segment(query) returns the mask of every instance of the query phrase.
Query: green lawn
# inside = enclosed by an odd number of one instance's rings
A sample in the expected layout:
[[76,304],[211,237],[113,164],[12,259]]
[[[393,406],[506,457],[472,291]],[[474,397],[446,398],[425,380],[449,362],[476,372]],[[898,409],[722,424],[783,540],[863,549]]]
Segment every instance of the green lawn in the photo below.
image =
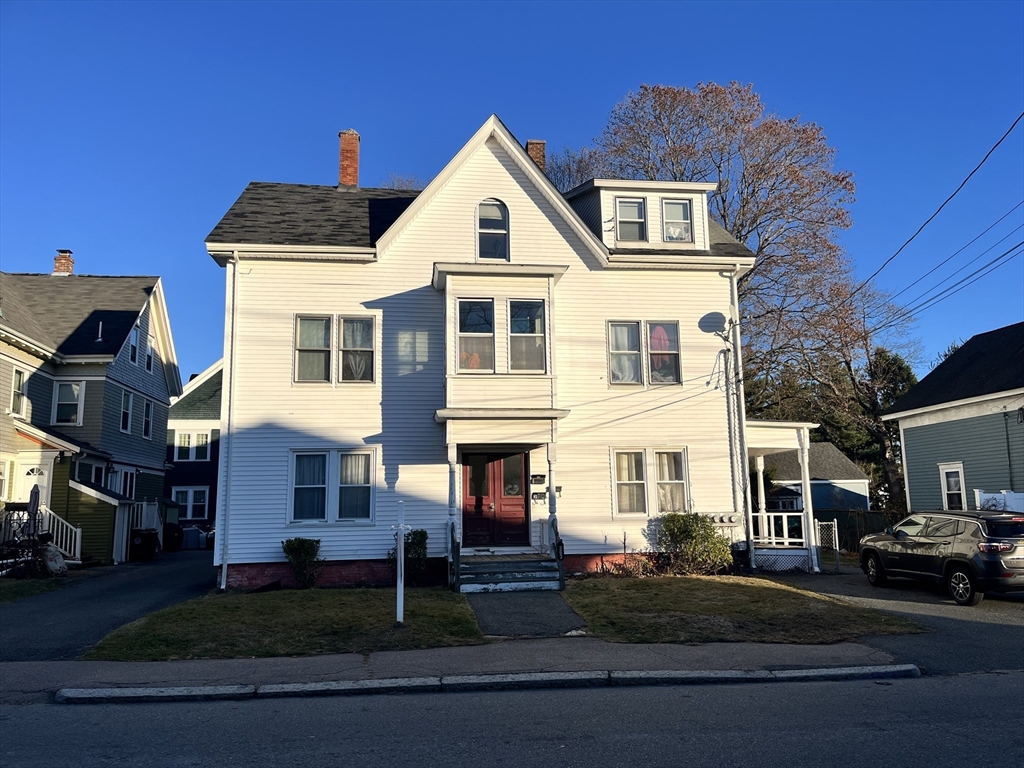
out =
[[651,643],[667,642],[686,643],[732,642],[793,643],[821,644],[853,640],[865,634],[900,634],[927,631],[915,623],[886,613],[852,606],[835,600],[764,579],[724,576],[708,577],[694,576],[635,579],[603,578],[570,581],[564,598],[586,622],[589,634],[614,642]]
[[485,642],[465,597],[442,589],[409,589],[405,597],[405,624],[395,627],[395,589],[312,589],[249,594],[224,594],[204,596],[163,610],[113,631],[84,656],[91,660],[154,660],[263,657],[413,649],[476,644]]
[[0,604],[12,602],[16,600],[41,594],[55,590],[67,585],[70,581],[66,578],[24,579],[1,578],[0,583]]

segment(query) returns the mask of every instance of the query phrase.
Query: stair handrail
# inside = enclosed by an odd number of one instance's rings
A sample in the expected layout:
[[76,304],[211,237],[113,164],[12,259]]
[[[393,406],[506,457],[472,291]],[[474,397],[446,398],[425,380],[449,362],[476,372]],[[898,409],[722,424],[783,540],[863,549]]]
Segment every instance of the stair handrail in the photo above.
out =
[[64,558],[73,562],[81,562],[81,549],[82,527],[73,525],[44,505],[40,505],[41,528],[53,535],[53,543],[61,553]]
[[551,514],[548,521],[551,533],[550,546],[550,552],[557,565],[559,578],[559,589],[564,591],[565,585],[564,554],[564,543],[559,534],[558,528],[557,515]]

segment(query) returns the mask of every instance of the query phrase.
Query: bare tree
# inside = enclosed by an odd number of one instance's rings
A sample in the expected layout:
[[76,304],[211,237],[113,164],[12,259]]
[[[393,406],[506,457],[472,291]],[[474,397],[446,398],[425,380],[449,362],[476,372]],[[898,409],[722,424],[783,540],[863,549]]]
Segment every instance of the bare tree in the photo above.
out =
[[379,188],[401,190],[419,191],[425,188],[426,184],[424,181],[415,175],[398,173],[393,171],[389,171],[383,180],[379,183]]

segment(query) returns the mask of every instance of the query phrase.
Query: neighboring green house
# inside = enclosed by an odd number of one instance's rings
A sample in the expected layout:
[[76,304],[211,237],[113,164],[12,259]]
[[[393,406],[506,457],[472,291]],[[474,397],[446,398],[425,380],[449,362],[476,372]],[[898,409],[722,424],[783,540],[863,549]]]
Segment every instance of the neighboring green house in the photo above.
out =
[[899,421],[909,511],[975,509],[985,502],[1024,512],[1024,322],[973,336],[888,409],[883,419]]
[[53,274],[0,273],[0,416],[0,501],[26,502],[33,487],[38,485],[47,525],[69,559],[117,562],[126,558],[128,533],[132,527],[158,527],[163,515],[166,431],[170,398],[182,392],[170,325],[159,277],[74,276],[71,251],[58,251]]

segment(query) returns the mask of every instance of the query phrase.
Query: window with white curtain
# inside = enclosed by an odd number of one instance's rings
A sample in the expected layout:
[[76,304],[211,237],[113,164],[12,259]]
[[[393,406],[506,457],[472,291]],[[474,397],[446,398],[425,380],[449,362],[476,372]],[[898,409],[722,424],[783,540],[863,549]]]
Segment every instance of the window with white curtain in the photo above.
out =
[[341,381],[372,382],[374,378],[374,318],[346,318],[340,319],[342,329],[341,348]]
[[639,322],[610,322],[609,327],[609,381],[614,384],[642,384],[641,376],[640,327]]
[[621,515],[647,515],[651,509],[658,514],[683,513],[689,509],[688,499],[686,454],[684,449],[668,448],[613,450],[614,498],[615,513]]
[[316,521],[321,522],[368,522],[373,520],[375,477],[374,450],[340,450],[293,452],[291,515],[292,522]]
[[663,237],[666,242],[693,242],[691,204],[689,200],[667,200],[663,200]]

